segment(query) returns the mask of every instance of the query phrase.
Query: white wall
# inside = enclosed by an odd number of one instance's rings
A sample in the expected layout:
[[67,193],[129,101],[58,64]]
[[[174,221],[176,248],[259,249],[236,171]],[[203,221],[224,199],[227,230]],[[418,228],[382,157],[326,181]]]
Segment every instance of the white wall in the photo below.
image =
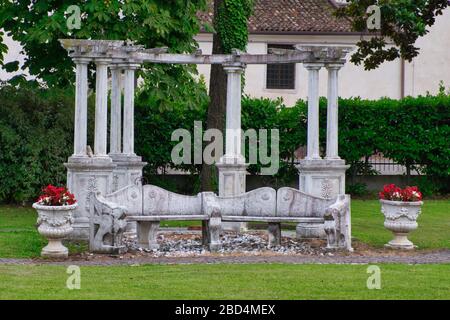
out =
[[[6,55],[5,56],[4,61],[5,65],[6,63],[18,60],[20,64],[20,66],[22,66],[24,62],[25,56],[19,52],[23,49],[22,48],[18,42],[14,41],[11,37],[5,36],[3,41],[8,47],[8,51]],[[22,72],[9,73],[5,72],[0,66],[0,80],[4,81],[9,79],[16,75],[17,74],[21,74]]]
[[438,17],[434,26],[430,29],[430,33],[424,37],[419,39],[416,44],[420,49],[420,55],[414,59],[413,63],[407,63],[406,68],[406,94],[414,96],[424,94],[428,91],[433,94],[437,92],[440,80],[444,81],[444,85],[449,89],[450,85],[450,8],[448,8],[443,15]]

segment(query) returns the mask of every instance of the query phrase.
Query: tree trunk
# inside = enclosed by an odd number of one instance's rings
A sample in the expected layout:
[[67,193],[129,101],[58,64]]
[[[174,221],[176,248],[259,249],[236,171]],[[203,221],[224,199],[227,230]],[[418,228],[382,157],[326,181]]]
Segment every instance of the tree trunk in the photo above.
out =
[[[215,64],[211,66],[209,91],[210,101],[207,114],[207,129],[219,129],[223,133],[226,131],[224,130],[225,124],[226,103],[227,81],[227,76],[221,65]],[[201,187],[202,191],[214,191],[214,181],[218,181],[218,177],[214,165],[207,165],[203,163],[201,173]],[[223,53],[223,50],[219,36],[214,32],[213,39],[213,47],[212,54],[219,54]],[[224,0],[214,0],[214,20],[217,16],[218,8]]]

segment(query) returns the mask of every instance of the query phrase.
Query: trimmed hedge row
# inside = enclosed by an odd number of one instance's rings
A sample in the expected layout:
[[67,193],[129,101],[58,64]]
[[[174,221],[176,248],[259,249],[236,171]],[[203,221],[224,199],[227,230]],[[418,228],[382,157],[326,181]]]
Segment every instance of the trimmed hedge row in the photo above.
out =
[[[340,99],[339,122],[339,136],[340,156],[352,165],[349,174],[370,173],[372,169],[359,159],[369,157],[375,152],[380,152],[411,169],[419,165],[423,173],[429,176],[432,185],[436,181],[449,181],[450,169],[450,96],[443,93],[437,96],[429,96],[399,100],[385,99],[374,101],[358,99]],[[15,88],[6,85],[0,88],[0,202],[16,202],[32,200],[42,186],[49,183],[60,184],[65,183],[66,173],[63,165],[73,148],[73,121],[74,99],[73,91]],[[181,106],[168,111],[149,102],[149,96],[142,92],[136,96],[136,150],[149,164],[146,169],[146,175],[150,176],[167,166],[191,171],[193,175],[199,172],[199,165],[176,166],[170,163],[172,149],[178,142],[171,142],[171,134],[175,129],[184,128],[193,132],[194,121],[202,121],[206,127],[206,104],[203,98],[197,109],[184,110]],[[306,144],[306,127],[307,107],[305,102],[300,100],[294,107],[286,107],[281,100],[255,99],[244,97],[242,103],[242,129],[280,129],[280,158],[291,159],[298,147]],[[282,163],[275,180],[291,180],[296,171],[291,160]],[[325,151],[326,99],[321,98],[320,103],[321,136],[320,140],[322,151]],[[89,102],[88,144],[93,145],[93,96]],[[257,174],[260,166],[252,165],[248,171]],[[434,187],[448,192],[449,183]]]

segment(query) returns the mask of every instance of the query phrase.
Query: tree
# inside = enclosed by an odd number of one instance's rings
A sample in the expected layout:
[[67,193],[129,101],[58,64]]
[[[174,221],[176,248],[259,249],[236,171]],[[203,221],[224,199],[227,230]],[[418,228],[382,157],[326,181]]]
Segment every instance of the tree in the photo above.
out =
[[[103,39],[114,40],[133,40],[147,48],[166,46],[170,48],[171,52],[192,52],[197,46],[193,36],[200,31],[200,23],[196,15],[197,11],[204,8],[205,0],[103,0],[79,1],[61,0],[57,1],[43,0],[14,0],[0,2],[0,24],[6,33],[21,44],[26,57],[22,70],[28,69],[31,75],[36,76],[50,86],[66,86],[73,83],[74,78],[73,63],[58,41],[59,38]],[[80,29],[69,29],[68,20],[73,19],[72,13],[66,12],[70,5],[77,5],[80,10]],[[0,47],[0,63],[3,65],[3,57],[7,49],[2,43]],[[11,63],[3,67],[11,71],[17,71],[18,63]],[[0,32],[0,40],[3,38]]]
[[[231,49],[245,50],[248,42],[248,36],[247,21],[251,14],[253,5],[253,0],[214,0],[214,13],[213,24],[215,31],[213,35],[213,54],[231,53]],[[227,77],[221,65],[211,65],[209,94],[210,98],[207,115],[207,129],[218,129],[224,132],[224,128],[226,108]],[[214,191],[214,181],[217,181],[216,176],[215,167],[203,163],[201,174],[201,185],[202,191]]]
[[[380,10],[380,28],[375,28],[369,31],[370,37],[363,39],[357,43],[357,51],[351,56],[351,61],[358,65],[362,63],[367,70],[378,68],[384,61],[392,61],[398,58],[402,58],[410,62],[415,57],[419,54],[419,49],[415,45],[417,39],[425,35],[430,31],[426,28],[432,26],[435,22],[436,17],[442,14],[443,10],[449,6],[449,0],[349,0],[349,4],[338,9],[337,15],[341,17],[347,17],[351,19],[354,31],[361,32],[367,32],[367,21],[376,12],[369,10],[370,6],[376,5]],[[390,39],[395,46],[391,46],[386,39]]]

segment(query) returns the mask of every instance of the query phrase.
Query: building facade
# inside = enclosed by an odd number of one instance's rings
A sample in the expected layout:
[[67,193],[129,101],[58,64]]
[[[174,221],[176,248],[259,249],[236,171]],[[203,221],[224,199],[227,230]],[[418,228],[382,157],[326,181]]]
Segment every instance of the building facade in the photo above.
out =
[[[435,25],[430,29],[429,34],[418,40],[417,45],[420,49],[420,55],[411,62],[399,60],[382,64],[378,69],[367,71],[363,67],[348,63],[340,72],[340,96],[344,98],[357,97],[376,99],[383,97],[398,99],[403,97],[437,93],[441,81],[450,89],[450,74],[445,67],[450,59],[450,9],[447,9],[442,16],[437,17]],[[250,35],[247,51],[253,54],[265,54],[272,47],[288,48],[296,44],[322,44],[355,45],[364,35],[352,32],[349,21],[332,16],[337,3],[327,0],[256,0],[254,13],[249,22]],[[293,105],[298,99],[307,97],[307,70],[299,64],[282,67],[260,65],[248,66],[245,72],[245,93],[252,97],[283,98],[286,105]],[[204,53],[212,53],[212,33],[201,33],[195,37]],[[320,96],[326,96],[327,84],[326,70],[320,70]],[[199,66],[199,70],[208,83],[210,71],[209,66]],[[203,13],[201,18],[211,23],[212,13]]]

